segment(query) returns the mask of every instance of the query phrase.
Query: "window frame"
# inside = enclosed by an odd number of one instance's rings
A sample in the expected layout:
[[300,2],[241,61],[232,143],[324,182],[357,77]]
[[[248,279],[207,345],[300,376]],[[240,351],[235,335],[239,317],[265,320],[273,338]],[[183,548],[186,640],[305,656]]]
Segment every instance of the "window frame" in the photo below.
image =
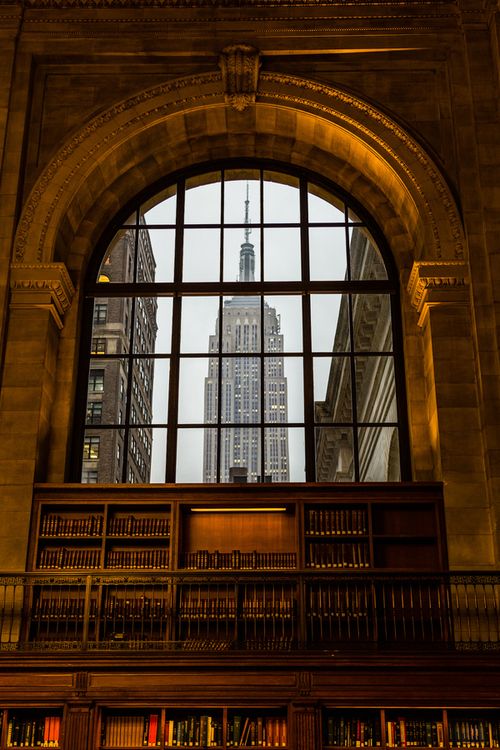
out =
[[[94,329],[94,303],[98,298],[129,297],[132,301],[132,316],[137,297],[171,296],[174,301],[185,296],[217,296],[222,300],[232,295],[253,293],[262,297],[296,293],[307,296],[315,292],[346,294],[389,294],[390,300],[392,335],[392,358],[394,363],[397,419],[387,425],[396,427],[399,439],[400,481],[411,481],[411,465],[404,367],[399,277],[395,263],[384,236],[373,217],[350,195],[336,185],[312,172],[275,161],[239,159],[208,163],[174,173],[138,194],[118,213],[103,234],[89,263],[85,286],[79,376],[73,433],[72,466],[71,481],[80,481],[87,395],[83,373],[90,374],[92,358],[90,351],[91,339],[99,336]],[[282,172],[299,180],[302,204],[307,194],[307,183],[313,183],[340,200],[358,216],[373,238],[385,264],[387,280],[311,281],[308,277],[300,281],[212,282],[182,282],[182,250],[177,232],[174,282],[129,282],[109,284],[98,283],[99,270],[113,238],[131,215],[135,214],[135,241],[137,249],[140,224],[139,206],[171,186],[194,177],[215,172],[235,169],[255,169],[263,171]],[[305,482],[316,483],[315,427],[312,377],[304,377]],[[170,440],[166,463],[165,482],[175,482],[178,419],[170,404],[167,423],[154,426],[168,427]],[[124,425],[120,424],[126,446],[130,430],[138,428],[130,422],[130,396],[132,377],[128,377],[126,384],[127,398]],[[176,357],[176,366],[170,368],[170,386],[178,390],[180,351],[172,348],[171,363]],[[312,374],[312,353],[309,326],[304,325],[304,341],[301,356],[310,360]],[[356,482],[360,481],[357,440],[359,419],[352,426]],[[183,198],[177,194],[176,227],[182,224]],[[128,450],[123,450],[121,481],[127,483]],[[173,338],[179,335],[181,313],[173,311]],[[130,351],[129,367],[134,357],[158,358],[156,354],[145,355]],[[303,236],[310,226],[301,224],[302,242],[309,243]],[[357,356],[352,350],[347,356],[352,360]],[[260,423],[261,430],[273,425]],[[136,252],[134,278],[137,273],[137,256]],[[101,425],[100,429],[110,429],[114,426]],[[289,428],[295,423],[287,422]]]

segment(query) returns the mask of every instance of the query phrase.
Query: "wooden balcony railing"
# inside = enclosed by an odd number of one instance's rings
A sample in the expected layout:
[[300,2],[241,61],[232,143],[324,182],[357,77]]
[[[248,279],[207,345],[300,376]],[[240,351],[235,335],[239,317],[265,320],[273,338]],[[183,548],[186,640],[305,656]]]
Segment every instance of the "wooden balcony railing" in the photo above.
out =
[[107,574],[30,573],[0,576],[0,651],[53,650],[109,650],[113,649],[210,652],[241,650],[248,651],[297,651],[354,650],[365,647],[380,649],[426,649],[485,650],[500,649],[500,574],[460,573],[429,575],[321,575],[313,572],[280,574],[228,573],[206,574],[187,572],[147,575],[133,573],[122,576]]

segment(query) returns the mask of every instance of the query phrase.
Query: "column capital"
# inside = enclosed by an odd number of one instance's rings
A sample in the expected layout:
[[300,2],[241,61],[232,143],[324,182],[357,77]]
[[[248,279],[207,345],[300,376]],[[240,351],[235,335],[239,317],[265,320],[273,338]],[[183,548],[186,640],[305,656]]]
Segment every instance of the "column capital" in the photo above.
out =
[[37,308],[49,310],[55,322],[60,329],[63,327],[63,318],[70,306],[75,290],[65,265],[61,263],[28,264],[18,263],[11,264],[10,285],[11,294],[10,301],[10,309],[24,309]]
[[413,306],[419,314],[419,326],[423,325],[430,308],[434,306],[456,304],[469,304],[469,274],[467,262],[459,260],[444,260],[442,261],[415,261],[412,268],[407,288]]

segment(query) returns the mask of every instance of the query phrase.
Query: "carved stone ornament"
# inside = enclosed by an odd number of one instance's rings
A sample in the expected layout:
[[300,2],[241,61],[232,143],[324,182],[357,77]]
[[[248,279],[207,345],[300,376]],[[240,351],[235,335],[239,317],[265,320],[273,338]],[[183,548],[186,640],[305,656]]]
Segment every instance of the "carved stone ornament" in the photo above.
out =
[[12,263],[11,268],[10,285],[11,295],[10,308],[15,309],[28,309],[37,308],[49,310],[59,328],[63,327],[63,318],[70,306],[75,290],[64,263],[30,264]]
[[407,289],[413,306],[420,315],[419,325],[422,326],[430,307],[447,304],[467,304],[469,300],[468,293],[469,277],[468,266],[464,261],[456,260],[441,261],[415,261],[410,276]]
[[255,102],[258,83],[258,77],[260,65],[258,49],[246,44],[236,44],[224,48],[220,54],[219,63],[222,73],[226,103],[239,112],[243,111],[251,104]]

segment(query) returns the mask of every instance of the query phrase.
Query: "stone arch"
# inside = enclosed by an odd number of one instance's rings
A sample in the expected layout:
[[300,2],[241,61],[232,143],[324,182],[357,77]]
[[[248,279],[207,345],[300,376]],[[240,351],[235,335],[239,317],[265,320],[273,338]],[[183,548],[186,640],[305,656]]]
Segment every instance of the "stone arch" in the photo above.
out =
[[415,260],[432,261],[461,260],[465,254],[461,221],[449,187],[436,164],[414,139],[391,119],[371,105],[339,89],[282,74],[261,73],[256,102],[240,112],[226,105],[221,74],[212,73],[173,81],[145,91],[96,116],[69,139],[49,163],[34,186],[22,212],[15,243],[14,261],[23,263],[63,261],[76,278],[85,264],[98,238],[114,214],[144,188],[181,167],[227,157],[251,157],[270,158],[306,167],[331,179],[365,205],[378,222],[387,239],[400,269],[409,269]]

